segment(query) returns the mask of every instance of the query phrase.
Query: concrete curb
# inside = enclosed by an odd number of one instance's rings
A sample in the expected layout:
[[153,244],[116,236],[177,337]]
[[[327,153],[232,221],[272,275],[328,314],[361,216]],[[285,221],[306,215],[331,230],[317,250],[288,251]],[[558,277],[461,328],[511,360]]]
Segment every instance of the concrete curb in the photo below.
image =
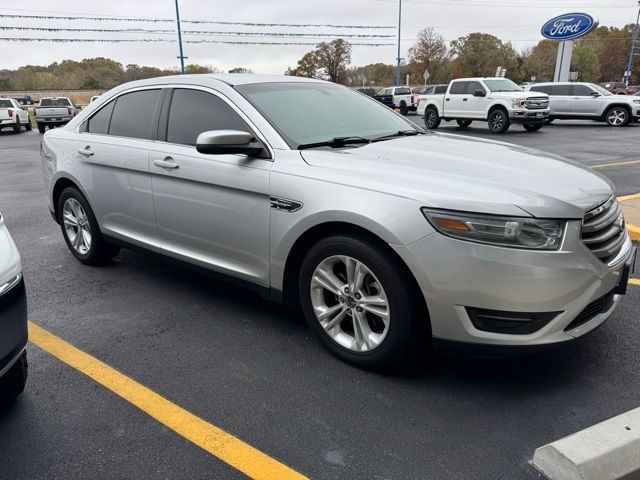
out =
[[628,480],[640,478],[640,407],[552,443],[536,449],[533,460],[533,465],[551,480]]

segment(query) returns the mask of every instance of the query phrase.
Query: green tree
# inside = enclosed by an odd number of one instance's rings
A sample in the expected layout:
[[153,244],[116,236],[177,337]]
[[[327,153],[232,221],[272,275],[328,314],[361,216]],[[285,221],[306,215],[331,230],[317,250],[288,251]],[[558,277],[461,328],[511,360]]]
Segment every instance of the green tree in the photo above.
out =
[[578,43],[574,49],[572,60],[572,70],[578,72],[578,81],[589,82],[598,82],[600,78],[600,65],[597,44],[591,41],[584,41]]
[[553,80],[555,72],[555,67],[557,55],[558,43],[550,40],[542,40],[532,49],[525,62],[527,73],[525,80],[529,80],[534,76],[537,82],[544,82]]
[[507,69],[507,76],[518,81],[518,56],[511,43],[503,43],[499,38],[489,34],[476,32],[460,38],[451,42],[451,51],[456,57],[456,62],[460,71],[466,76],[494,76],[498,66],[500,66]]
[[342,39],[337,39],[330,42],[321,42],[317,47],[315,54],[317,65],[323,76],[332,82],[337,83],[345,83],[347,79],[347,68],[351,61],[351,53],[352,47],[348,42]]
[[286,73],[288,75],[312,78],[317,78],[319,75],[319,68],[315,51],[306,53],[298,62],[298,66],[293,69],[289,69]]

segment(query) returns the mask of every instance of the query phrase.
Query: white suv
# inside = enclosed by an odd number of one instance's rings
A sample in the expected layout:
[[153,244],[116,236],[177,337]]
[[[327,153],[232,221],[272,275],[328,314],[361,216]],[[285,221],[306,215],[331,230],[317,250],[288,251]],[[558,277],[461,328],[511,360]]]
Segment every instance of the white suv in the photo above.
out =
[[606,89],[591,83],[579,83],[559,82],[557,83],[540,83],[528,86],[528,90],[549,95],[551,111],[549,121],[557,119],[590,119],[604,121],[610,126],[615,127],[626,126],[631,120],[640,118],[640,99],[633,96],[614,95]]

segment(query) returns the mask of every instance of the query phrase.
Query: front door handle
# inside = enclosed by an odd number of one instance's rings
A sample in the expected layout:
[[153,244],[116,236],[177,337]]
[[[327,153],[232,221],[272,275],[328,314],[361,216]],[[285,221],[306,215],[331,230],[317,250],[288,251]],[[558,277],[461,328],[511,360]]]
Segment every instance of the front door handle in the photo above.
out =
[[88,157],[94,155],[94,152],[92,151],[90,146],[87,146],[83,149],[78,149],[77,152],[78,153],[86,157]]
[[466,98],[464,98],[463,101],[466,102],[469,100]]
[[179,168],[179,165],[173,161],[174,160],[170,157],[165,157],[164,159],[160,160],[161,159],[155,160],[154,161],[154,165],[161,168],[168,169],[175,169]]

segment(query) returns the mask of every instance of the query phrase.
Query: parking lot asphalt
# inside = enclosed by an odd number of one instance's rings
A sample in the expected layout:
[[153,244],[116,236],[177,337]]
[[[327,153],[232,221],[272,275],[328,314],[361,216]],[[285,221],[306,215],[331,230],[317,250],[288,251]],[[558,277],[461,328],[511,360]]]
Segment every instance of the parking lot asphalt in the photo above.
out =
[[[21,252],[28,293],[31,321],[183,408],[308,477],[320,479],[398,479],[529,479],[542,478],[529,464],[534,448],[639,406],[640,383],[640,286],[631,285],[614,316],[594,333],[560,350],[529,357],[493,360],[439,357],[400,374],[382,375],[355,369],[330,356],[308,329],[300,313],[271,303],[254,294],[125,250],[104,269],[82,266],[68,251],[45,205],[38,149],[39,133],[0,133],[0,210]],[[0,479],[149,478],[235,479],[247,477],[80,372],[33,345],[29,346],[30,376],[24,396],[0,413]],[[615,130],[592,123],[557,122],[537,133],[526,133],[518,127],[498,139],[551,151],[590,165],[621,164],[600,170],[615,181],[620,196],[640,192],[640,163],[623,163],[638,159],[640,125]],[[466,134],[490,138],[485,125],[473,126]],[[458,131],[443,124],[442,131]]]

